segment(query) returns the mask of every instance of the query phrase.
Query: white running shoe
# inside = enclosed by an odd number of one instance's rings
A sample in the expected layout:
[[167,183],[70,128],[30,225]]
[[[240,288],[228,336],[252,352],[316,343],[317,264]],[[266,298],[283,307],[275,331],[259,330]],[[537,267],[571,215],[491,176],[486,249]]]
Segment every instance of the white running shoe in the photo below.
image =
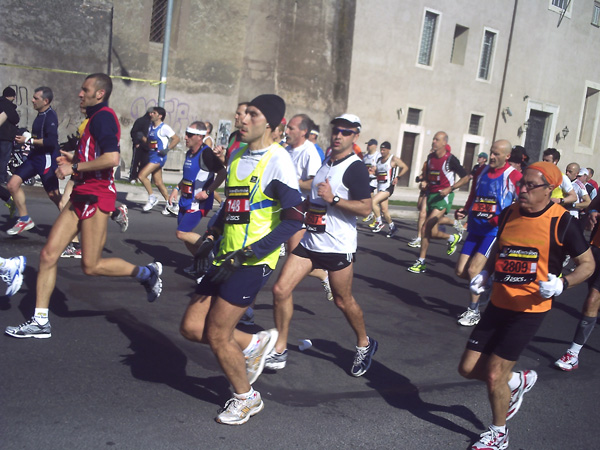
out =
[[278,337],[278,332],[274,327],[273,329],[262,331],[258,333],[259,342],[256,349],[253,350],[250,355],[246,357],[246,368],[249,384],[252,385],[258,378],[263,371],[266,358],[270,354],[274,347]]
[[324,291],[325,291],[327,300],[329,301],[333,301],[333,296],[328,278],[326,279],[321,281],[322,286]]
[[12,327],[13,326],[6,327],[5,334],[9,335],[16,338],[34,338],[43,339],[51,337],[51,326],[49,321],[44,325],[40,325],[36,320],[34,316],[31,319],[21,325]]
[[467,310],[460,315],[457,322],[460,325],[468,327],[476,325],[481,320],[481,315],[479,310],[473,310],[467,307]]
[[119,212],[119,215],[114,219],[116,223],[120,226],[121,230],[121,232],[125,232],[128,228],[129,223],[128,214],[128,208],[127,206],[123,204],[118,208]]
[[519,376],[521,382],[518,388],[514,389],[511,393],[511,397],[507,414],[506,420],[511,419],[518,411],[522,403],[523,398],[524,394],[530,391],[535,384],[538,377],[537,373],[533,370],[527,370],[518,372]]
[[578,355],[574,354],[570,350],[566,350],[568,351],[559,359],[554,363],[556,367],[564,371],[572,371],[578,368]]
[[421,246],[421,238],[417,237],[407,243],[408,246],[414,248],[420,248]]
[[17,256],[5,260],[5,266],[0,271],[0,277],[7,285],[5,296],[11,296],[18,292],[22,285],[23,279],[23,274],[26,264],[26,256]]
[[471,446],[471,450],[502,450],[507,449],[509,445],[509,441],[508,428],[505,428],[505,433],[498,432],[490,427],[488,430],[480,435],[480,439]]
[[241,399],[235,396],[228,400],[223,409],[219,411],[219,413],[215,420],[219,423],[230,425],[240,425],[246,423],[252,415],[253,416],[265,408],[259,392],[255,391],[249,398]]
[[151,210],[158,202],[158,198],[154,195],[150,195],[146,204],[144,205],[143,210],[145,212],[147,212]]

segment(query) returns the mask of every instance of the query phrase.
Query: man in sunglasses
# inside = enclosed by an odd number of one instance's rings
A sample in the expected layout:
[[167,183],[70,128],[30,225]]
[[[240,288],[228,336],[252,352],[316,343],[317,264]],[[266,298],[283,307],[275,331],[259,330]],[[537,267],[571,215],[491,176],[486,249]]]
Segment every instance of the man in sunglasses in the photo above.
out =
[[305,220],[307,231],[298,245],[289,256],[273,289],[275,322],[279,335],[273,353],[269,356],[270,368],[283,369],[287,361],[287,341],[293,310],[293,289],[315,268],[327,270],[335,304],[343,313],[356,335],[356,354],[350,371],[351,375],[359,377],[369,369],[378,345],[377,341],[368,337],[362,311],[352,294],[353,263],[357,245],[356,217],[369,215],[372,206],[368,172],[361,160],[354,152],[353,145],[359,138],[361,123],[356,115],[344,114],[332,120],[331,152],[315,175],[312,185]]
[[[215,190],[221,185],[226,176],[226,170],[223,164],[208,145],[204,144],[204,137],[207,132],[205,122],[195,121],[187,128],[185,134],[185,144],[188,149],[183,166],[182,179],[170,194],[167,209],[172,213],[178,215],[178,221],[176,237],[183,242],[190,253],[194,256],[202,237],[194,231],[202,219],[212,208]],[[177,200],[178,192],[179,194],[178,211],[172,207]],[[186,270],[190,273],[193,271],[193,267]]]
[[[552,190],[562,183],[562,175],[557,166],[548,162],[537,162],[527,167],[520,182],[518,202],[506,208],[500,215],[498,236],[485,269],[471,280],[471,291],[480,294],[488,288],[488,273],[494,272],[489,278],[493,283],[490,303],[469,338],[458,369],[463,377],[486,382],[492,411],[493,421],[489,428],[471,448],[476,449],[507,448],[509,440],[506,422],[514,416],[521,406],[524,394],[531,390],[538,378],[534,370],[514,372],[513,368],[522,352],[536,333],[552,304],[552,300],[570,286],[583,282],[593,273],[595,264],[591,251],[581,231],[564,208],[551,201]],[[573,255],[577,265],[573,272],[560,278],[565,253]]]

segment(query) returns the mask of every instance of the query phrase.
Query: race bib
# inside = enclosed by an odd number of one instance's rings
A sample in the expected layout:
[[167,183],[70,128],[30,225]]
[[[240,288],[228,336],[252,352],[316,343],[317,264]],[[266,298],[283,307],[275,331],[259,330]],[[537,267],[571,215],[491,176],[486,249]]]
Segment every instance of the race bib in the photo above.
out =
[[387,178],[388,174],[386,170],[385,172],[378,172],[377,175],[377,181],[383,183],[383,182],[387,182]]
[[183,179],[181,189],[181,194],[183,198],[188,198],[186,199],[192,198],[193,194],[193,182],[188,180]]
[[319,233],[324,233],[326,229],[326,206],[311,204],[308,211],[305,216],[305,220],[306,228],[308,232]]
[[495,198],[489,197],[476,197],[475,201],[473,205],[472,210],[476,215],[476,217],[480,217],[484,218],[489,219],[496,215],[497,207],[497,202]]
[[150,140],[148,144],[149,149],[154,150],[158,149],[158,141],[156,140]]
[[225,218],[225,223],[230,224],[248,224],[250,221],[250,211],[249,188],[248,186],[227,187],[226,213]]
[[536,280],[537,272],[537,266],[539,258],[539,252],[537,248],[504,246],[499,253],[495,265],[494,280],[500,283],[513,285],[528,284]]
[[440,171],[438,171],[430,170],[428,174],[428,180],[430,184],[435,185],[439,184],[440,180]]

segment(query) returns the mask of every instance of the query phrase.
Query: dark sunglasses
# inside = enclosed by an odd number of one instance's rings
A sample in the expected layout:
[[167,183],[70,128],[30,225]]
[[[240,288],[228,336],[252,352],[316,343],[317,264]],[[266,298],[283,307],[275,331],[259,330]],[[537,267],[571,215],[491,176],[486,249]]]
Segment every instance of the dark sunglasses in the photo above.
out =
[[186,137],[191,138],[195,136],[199,136],[198,134],[186,132],[186,134],[185,132]]
[[335,126],[332,130],[332,134],[335,135],[336,135],[339,133],[346,137],[350,136],[354,134],[358,134],[358,132],[353,130],[347,129],[343,129],[336,127]]

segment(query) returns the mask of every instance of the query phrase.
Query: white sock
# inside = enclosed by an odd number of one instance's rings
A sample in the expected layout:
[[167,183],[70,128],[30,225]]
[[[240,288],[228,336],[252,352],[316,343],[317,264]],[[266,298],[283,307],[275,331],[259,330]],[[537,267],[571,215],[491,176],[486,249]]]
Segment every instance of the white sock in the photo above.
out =
[[504,426],[500,426],[490,425],[490,428],[500,433],[506,433],[506,425]]
[[44,325],[48,323],[49,319],[48,314],[49,316],[49,309],[47,308],[35,308],[34,317],[37,322],[41,325]]
[[577,344],[573,342],[570,348],[569,349],[570,352],[577,356],[578,356],[579,353],[583,345]]
[[249,356],[252,352],[252,351],[256,349],[259,343],[258,335],[257,334],[253,334],[251,338],[251,340],[249,344],[243,351],[244,356]]
[[255,392],[253,388],[251,387],[250,391],[246,392],[248,393],[237,394],[239,393],[234,393],[234,396],[239,399],[244,400],[250,398],[254,393]]
[[511,391],[512,391],[520,386],[521,382],[519,374],[516,372],[512,372],[512,375],[508,383],[508,385]]

